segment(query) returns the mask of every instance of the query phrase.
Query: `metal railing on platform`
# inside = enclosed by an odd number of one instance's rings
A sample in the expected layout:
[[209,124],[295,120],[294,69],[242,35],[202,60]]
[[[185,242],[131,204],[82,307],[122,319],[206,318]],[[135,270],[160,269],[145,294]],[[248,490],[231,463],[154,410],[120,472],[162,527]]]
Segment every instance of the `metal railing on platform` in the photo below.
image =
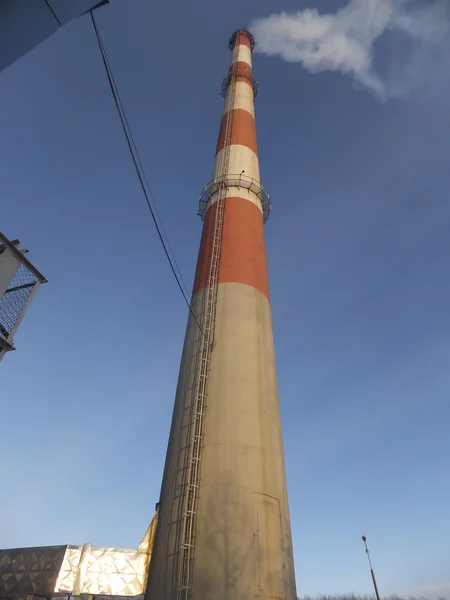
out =
[[204,220],[208,205],[213,196],[222,188],[229,188],[234,187],[239,189],[243,188],[252,192],[260,199],[263,213],[263,217],[264,223],[268,220],[271,210],[270,196],[258,181],[244,174],[234,175],[227,174],[227,175],[213,179],[203,190],[199,200],[199,206],[198,215]]

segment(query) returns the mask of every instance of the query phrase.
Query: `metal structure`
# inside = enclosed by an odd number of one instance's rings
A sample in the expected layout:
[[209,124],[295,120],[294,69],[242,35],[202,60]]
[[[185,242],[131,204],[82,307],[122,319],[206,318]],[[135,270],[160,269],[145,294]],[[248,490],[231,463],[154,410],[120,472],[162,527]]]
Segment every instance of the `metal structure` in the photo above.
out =
[[263,214],[263,220],[265,224],[269,217],[271,210],[270,197],[262,185],[256,180],[241,173],[238,175],[226,175],[213,179],[204,189],[200,197],[198,215],[204,220],[209,203],[220,187],[243,189],[249,190],[259,197],[261,203]]
[[[0,599],[17,600],[36,597],[52,600],[81,596],[136,598],[145,593],[145,600],[297,600],[277,386],[269,290],[263,227],[270,213],[270,199],[260,182],[254,111],[255,84],[252,72],[253,36],[246,30],[237,30],[230,39],[232,61],[224,86],[225,106],[218,139],[213,176],[200,197],[199,213],[204,222],[175,402],[173,417],[157,514],[137,550],[80,546],[61,546],[0,551]],[[3,350],[12,349],[13,335],[38,285],[46,281],[18,249],[18,241],[11,242],[2,236],[0,250],[0,315]]]
[[12,600],[34,596],[47,599],[64,597],[81,596],[134,597],[144,595],[157,521],[157,513],[151,523],[138,549],[126,549],[99,547],[94,547],[90,544],[27,548],[0,550],[0,598]]
[[53,34],[63,25],[89,11],[108,3],[108,0],[0,0],[0,72],[4,69],[31,50],[40,43]]
[[5,550],[0,550],[0,582],[1,596],[12,597],[33,594],[50,598],[58,594],[75,596],[84,595],[99,595],[132,596],[143,594],[148,564],[148,553],[137,550],[96,547],[86,544],[82,546],[62,546]]
[[230,91],[226,100],[227,106],[225,114],[225,150],[217,167],[218,182],[216,190],[217,200],[212,236],[211,256],[204,305],[202,309],[202,336],[200,340],[200,354],[197,366],[196,380],[194,387],[194,411],[187,454],[188,458],[187,476],[183,484],[183,509],[181,529],[179,580],[177,592],[177,600],[184,600],[188,598],[192,585],[196,516],[201,467],[201,457],[203,446],[204,426],[208,373],[215,333],[215,318],[216,312],[224,212],[227,189],[226,182],[229,160],[229,151],[232,127],[236,70],[234,64],[229,77]]
[[189,316],[181,364],[160,499],[159,517],[146,594],[147,600],[204,600],[261,598],[267,600],[297,600],[277,388],[264,235],[264,224],[270,213],[270,199],[260,182],[254,112],[255,82],[252,72],[253,37],[247,30],[237,30],[231,38],[232,63],[223,85],[225,105],[218,141],[212,181],[204,189],[200,198],[199,214],[204,222],[191,304],[194,316]]
[[380,597],[376,580],[374,572],[371,561],[370,555],[367,544],[367,538],[363,534],[362,539],[363,541],[365,546],[365,550],[367,555],[371,574],[372,580],[374,586],[374,590],[376,595],[376,600],[380,600]]
[[0,361],[8,351],[14,350],[14,337],[21,322],[39,286],[47,281],[43,275],[32,265],[25,255],[28,251],[24,249],[19,249],[20,240],[11,241],[0,233]]

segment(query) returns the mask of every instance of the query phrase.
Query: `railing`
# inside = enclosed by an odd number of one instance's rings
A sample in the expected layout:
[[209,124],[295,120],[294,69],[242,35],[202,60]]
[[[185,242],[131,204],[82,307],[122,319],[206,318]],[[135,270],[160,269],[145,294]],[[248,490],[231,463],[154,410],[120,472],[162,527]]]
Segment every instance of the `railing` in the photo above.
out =
[[7,351],[14,350],[14,336],[25,313],[39,285],[46,282],[45,278],[28,260],[24,255],[26,251],[18,249],[19,240],[10,241],[0,232],[0,281],[1,285],[0,296],[0,361]]
[[[250,76],[244,72],[240,72],[237,76],[247,78],[253,89],[253,99],[255,100],[258,94],[259,90],[259,86],[258,82],[254,76]],[[230,82],[230,74],[229,76],[224,77],[222,83],[221,90],[221,94],[225,99],[227,91]]]
[[244,188],[254,193],[260,199],[263,215],[263,219],[264,223],[268,220],[271,210],[270,196],[258,181],[244,174],[234,175],[228,175],[213,179],[203,190],[199,200],[199,206],[198,215],[204,220],[208,206],[211,200],[213,195],[217,193],[220,189],[234,187],[239,189]]

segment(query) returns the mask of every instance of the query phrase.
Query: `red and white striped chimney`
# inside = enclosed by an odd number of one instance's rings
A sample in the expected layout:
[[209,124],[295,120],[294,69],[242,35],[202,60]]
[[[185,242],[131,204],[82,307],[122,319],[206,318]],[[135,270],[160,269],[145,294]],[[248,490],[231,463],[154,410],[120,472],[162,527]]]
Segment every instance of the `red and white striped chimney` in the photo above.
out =
[[147,600],[244,600],[257,599],[297,600],[274,352],[271,312],[263,226],[270,209],[269,199],[260,182],[254,111],[255,82],[252,75],[253,37],[247,30],[237,30],[231,38],[232,64],[223,86],[225,105],[217,146],[213,178],[202,194],[199,207],[204,223],[192,299],[193,316],[189,317],[182,358],[160,499],[159,516],[147,587]]

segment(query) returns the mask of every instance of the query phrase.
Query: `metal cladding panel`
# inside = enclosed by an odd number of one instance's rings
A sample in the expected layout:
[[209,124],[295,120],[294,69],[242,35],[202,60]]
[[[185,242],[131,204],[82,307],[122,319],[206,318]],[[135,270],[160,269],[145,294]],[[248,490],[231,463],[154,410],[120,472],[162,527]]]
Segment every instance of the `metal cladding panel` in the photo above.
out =
[[76,594],[115,596],[136,596],[144,593],[144,588],[146,580],[149,558],[149,553],[135,550],[98,547],[92,547],[87,544],[83,547],[77,546],[68,546],[55,587],[54,592],[60,594],[68,593],[73,594],[77,586]]
[[25,54],[48,37],[57,31],[59,27],[90,10],[105,3],[98,0],[0,0],[0,71]]
[[86,570],[81,587],[81,594],[128,596],[136,596],[144,593],[149,555],[135,550],[125,550],[110,548],[92,548],[88,558]]
[[53,547],[43,547],[0,550],[0,596],[8,596],[14,594],[32,593],[41,594],[49,596],[53,593],[55,582],[61,567],[67,546],[55,546]]
[[73,595],[77,586],[76,595],[91,595],[134,597],[144,594],[150,556],[149,552],[142,552],[132,549],[122,549],[86,546],[66,546],[0,550],[0,596],[25,596],[32,593],[45,595],[49,597],[55,594]]
[[54,590],[57,593],[65,593],[63,592],[71,593],[75,583],[82,551],[82,546],[68,546],[65,553],[61,568],[58,575]]

